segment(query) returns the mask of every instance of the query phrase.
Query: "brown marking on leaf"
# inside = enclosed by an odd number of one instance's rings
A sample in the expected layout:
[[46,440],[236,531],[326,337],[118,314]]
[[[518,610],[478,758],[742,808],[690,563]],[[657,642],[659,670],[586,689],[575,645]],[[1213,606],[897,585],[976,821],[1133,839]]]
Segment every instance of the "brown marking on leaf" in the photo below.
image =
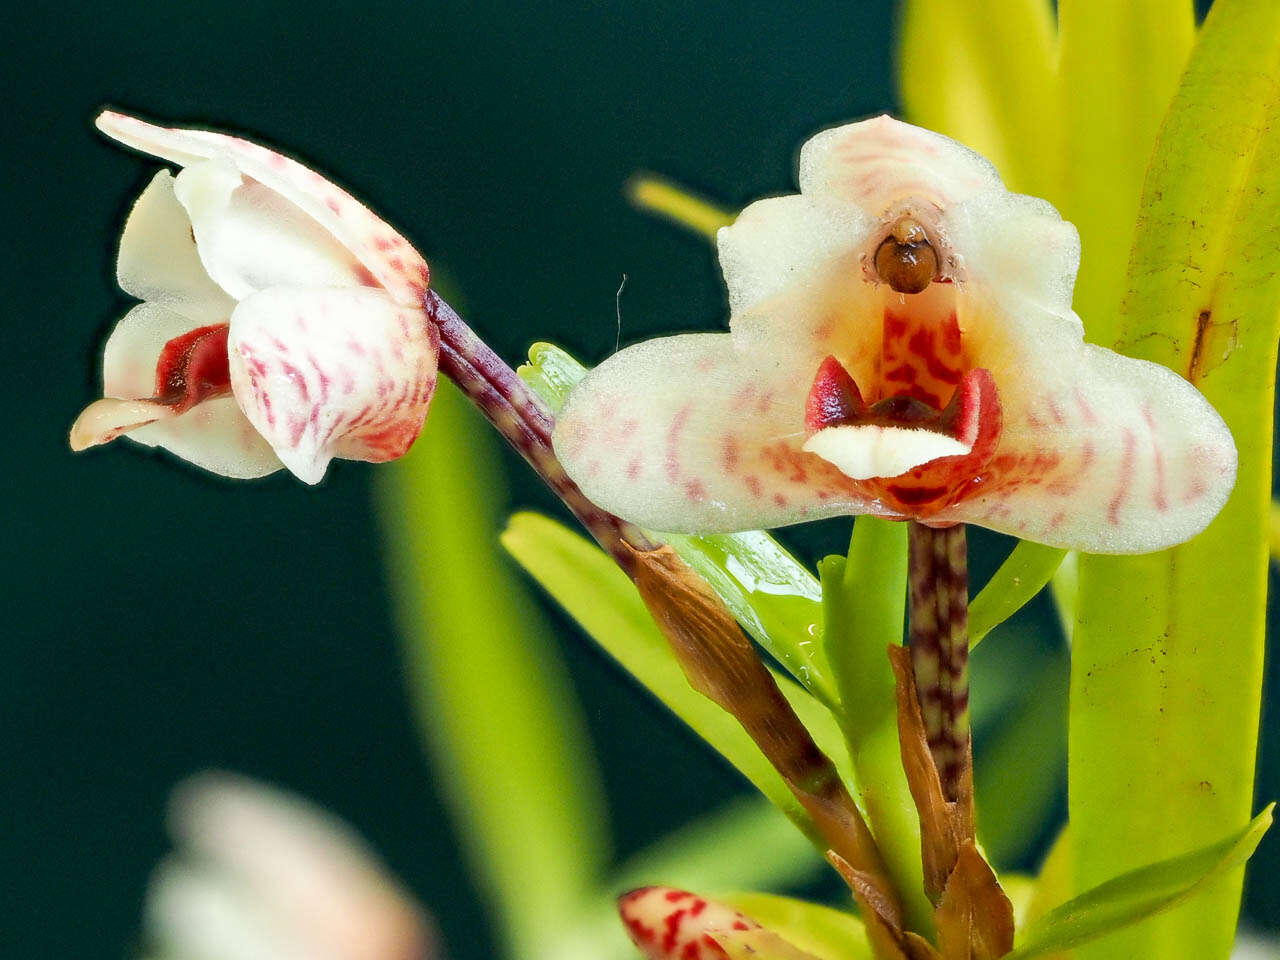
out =
[[834,850],[828,850],[827,858],[849,885],[862,917],[868,941],[877,960],[915,960],[905,950],[900,920],[888,911],[872,878],[868,875],[854,868]]

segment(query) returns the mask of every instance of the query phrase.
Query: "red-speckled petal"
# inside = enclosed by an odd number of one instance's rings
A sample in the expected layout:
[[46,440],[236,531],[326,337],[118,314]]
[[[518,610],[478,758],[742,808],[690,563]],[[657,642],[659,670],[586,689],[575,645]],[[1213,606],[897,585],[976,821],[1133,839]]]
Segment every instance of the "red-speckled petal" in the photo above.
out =
[[735,349],[729,334],[694,334],[651,340],[623,350],[590,372],[571,395],[558,420],[554,440],[557,457],[590,499],[624,518],[656,530],[710,532],[774,527],[840,513],[891,513],[867,494],[865,487],[819,457],[803,452],[806,389],[817,367],[796,368],[769,354],[754,364]]
[[378,290],[274,288],[245,299],[233,312],[229,342],[232,391],[246,415],[293,474],[308,483],[318,483],[332,457],[380,462],[403,456],[421,430],[435,386],[438,352],[438,334],[421,309],[402,306]]
[[98,116],[97,125],[105,134],[136,149],[186,167],[218,156],[226,159],[242,173],[290,201],[323,226],[366,267],[377,284],[385,288],[396,301],[405,304],[419,304],[429,277],[427,264],[402,236],[343,190],[295,160],[241,138],[207,131],[159,127],[129,116],[107,111]]
[[991,163],[968,148],[944,136],[882,115],[871,119],[826,130],[812,137],[801,150],[799,180],[802,193],[832,195],[852,202],[876,217],[907,199],[918,198],[943,209],[1002,183]]
[[713,935],[759,929],[756,922],[729,907],[690,893],[671,888],[654,886],[638,889],[623,895],[618,902],[620,915],[631,939],[649,960],[724,960],[728,956]]
[[1192,385],[1163,366],[1133,359],[1083,342],[1074,324],[1025,301],[1017,314],[996,322],[997,307],[989,302],[985,319],[970,322],[965,339],[980,364],[995,373],[1003,410],[1003,431],[994,456],[969,486],[963,499],[930,519],[968,521],[1047,544],[1098,553],[1138,553],[1162,549],[1190,538],[1203,529],[1222,507],[1234,483],[1237,457],[1232,437],[1219,415]]
[[138,299],[160,303],[191,321],[192,327],[227,321],[234,306],[232,298],[210,278],[198,254],[189,215],[174,193],[174,178],[166,171],[160,171],[136,201],[129,215],[121,238],[117,269],[118,282],[122,289]]

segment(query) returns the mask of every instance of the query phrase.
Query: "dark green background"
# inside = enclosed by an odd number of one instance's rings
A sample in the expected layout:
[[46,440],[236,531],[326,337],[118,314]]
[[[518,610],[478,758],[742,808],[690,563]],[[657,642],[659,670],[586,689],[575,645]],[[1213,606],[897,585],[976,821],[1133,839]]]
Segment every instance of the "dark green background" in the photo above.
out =
[[[402,229],[460,291],[472,323],[510,359],[532,339],[553,338],[592,361],[614,350],[615,293],[625,273],[621,339],[722,323],[724,299],[709,246],[627,208],[620,187],[639,167],[665,172],[732,205],[790,188],[796,146],[819,126],[895,107],[890,2],[795,5],[651,2],[614,4],[296,3],[207,4],[145,3],[30,7],[14,21],[1,71],[6,98],[4,270],[7,312],[0,384],[7,418],[4,527],[0,535],[0,778],[0,956],[117,958],[132,949],[147,872],[165,849],[162,803],[175,780],[208,765],[239,770],[295,788],[353,821],[437,914],[457,960],[492,956],[480,899],[468,884],[406,707],[370,503],[371,466],[339,462],[316,490],[281,475],[253,484],[223,483],[127,444],[73,458],[64,444],[68,424],[98,391],[97,348],[126,302],[113,283],[115,239],[126,208],[154,167],[98,138],[89,121],[104,103],[158,119],[232,127],[315,162]],[[564,644],[604,759],[621,851],[628,852],[740,787],[729,773],[566,629]],[[1280,886],[1257,883],[1250,904],[1255,923],[1276,923]],[[548,505],[526,470],[512,462],[513,505]],[[839,546],[845,523],[799,535],[809,554]],[[1274,735],[1267,755],[1268,797],[1280,793]]]

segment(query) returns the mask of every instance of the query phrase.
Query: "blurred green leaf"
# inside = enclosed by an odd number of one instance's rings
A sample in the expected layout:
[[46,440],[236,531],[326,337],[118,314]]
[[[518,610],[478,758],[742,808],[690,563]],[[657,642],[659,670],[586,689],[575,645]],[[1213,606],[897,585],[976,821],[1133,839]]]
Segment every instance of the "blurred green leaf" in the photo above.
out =
[[1063,133],[1068,162],[1061,166],[1062,186],[1043,193],[1080,231],[1084,254],[1075,294],[1075,307],[1083,320],[1089,341],[1108,345],[1115,341],[1120,317],[1117,308],[1125,291],[1125,272],[1141,195],[1158,130],[1176,90],[1195,37],[1194,0],[1058,0],[1060,55],[1059,68]]
[[408,457],[379,471],[379,510],[389,550],[390,581],[419,719],[473,869],[503,929],[511,956],[533,957],[567,925],[602,877],[607,850],[603,793],[573,692],[542,614],[496,541],[505,503],[496,445],[488,427],[451,384],[442,381],[432,405],[432,423]]
[[1068,551],[1021,540],[1005,561],[971,603],[969,611],[969,631],[971,648],[977,645],[990,631],[1010,617],[1036,596],[1050,580]]
[[864,516],[855,521],[848,558],[829,556],[821,562],[825,645],[843,706],[843,728],[855,770],[856,794],[865,810],[871,828],[900,893],[911,928],[924,933],[932,929],[932,906],[924,896],[919,821],[902,766],[898,734],[894,678],[887,653],[889,646],[902,644],[905,612],[907,571],[907,525]]
[[932,0],[909,0],[904,4],[899,55],[899,81],[908,119],[957,139],[991,159],[1011,189],[1045,196],[1058,180],[1062,164],[1057,93],[1054,72],[1056,55],[1053,16],[1049,0],[954,0],[945,4]]
[[[1240,455],[1237,485],[1227,505],[1204,534],[1168,551],[1143,557],[1082,557],[1073,651],[1070,815],[1078,884],[1095,885],[1134,867],[1138,857],[1178,855],[1246,822],[1252,800],[1264,647],[1273,402],[1280,287],[1280,4],[1221,0],[1213,5],[1161,133],[1146,185],[1119,329],[1123,350],[1170,366],[1198,386],[1231,426]],[[1226,958],[1233,938],[1242,874],[1234,871],[1179,911],[1084,949],[1081,960],[1137,956]]]
[[637,208],[668,219],[714,242],[719,229],[732,223],[735,217],[734,213],[695,195],[690,191],[664,178],[649,174],[637,174],[627,185],[627,197]]
[[823,960],[873,960],[861,921],[850,913],[792,898],[764,893],[740,893],[720,896],[720,900],[748,916],[798,949]]
[[[596,546],[551,519],[532,513],[514,514],[500,540],[509,552],[621,666],[636,678],[751,781],[772,802],[819,844],[808,816],[778,774],[733,717],[690,687],[679,665],[630,580]],[[804,722],[815,723],[827,717],[827,730],[809,728],[818,743],[842,771],[849,769],[848,757],[829,712],[795,684],[783,679],[780,685]]]
[[[750,531],[745,533],[705,536],[658,534],[718,593],[749,635],[824,703],[834,707],[838,700],[825,660],[821,635],[821,591],[816,578],[766,532]],[[548,343],[536,343],[530,348],[529,363],[520,367],[517,373],[541,396],[554,413],[558,413],[570,390],[585,376],[587,369],[563,349]]]
[[[1032,638],[1015,633],[995,640],[1002,649],[987,648],[983,657],[975,659],[974,666],[988,675],[997,670],[1010,678],[1019,695],[980,732],[980,748],[975,749],[975,797],[979,816],[979,832],[987,857],[997,866],[1018,862],[1042,834],[1066,779],[1066,739],[1069,675],[1068,653],[1064,648],[1032,657],[1016,648],[1027,648]],[[975,668],[971,686],[977,694],[985,677]],[[993,655],[1008,652],[997,661]]]
[[[1274,804],[1269,806],[1244,829],[1217,843],[1192,853],[1155,863],[1123,875],[1082,894],[1053,910],[1023,933],[1015,950],[1005,960],[1025,960],[1072,948],[1166,910],[1201,890],[1209,881],[1243,865],[1252,853],[1271,823]],[[1152,953],[1139,956],[1166,958],[1177,955],[1170,953]]]

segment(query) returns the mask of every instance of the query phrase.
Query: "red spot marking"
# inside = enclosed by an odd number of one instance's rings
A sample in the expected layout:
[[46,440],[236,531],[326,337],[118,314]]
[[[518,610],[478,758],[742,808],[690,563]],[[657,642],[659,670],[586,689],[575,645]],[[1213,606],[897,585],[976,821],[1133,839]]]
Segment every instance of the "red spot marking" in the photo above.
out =
[[1091,440],[1086,440],[1083,445],[1081,455],[1080,473],[1083,473],[1089,470],[1095,458],[1095,449]]
[[772,405],[773,395],[773,391],[766,391],[759,399],[756,405],[757,412],[762,415],[768,413]]
[[382,285],[370,270],[362,264],[357,263],[352,266],[352,271],[361,284],[368,287],[381,287]]
[[325,199],[325,205],[331,212],[339,216],[341,212],[341,206],[338,200],[334,197],[330,196]]
[[732,926],[733,931],[747,931],[752,927],[743,920],[736,920]]
[[1055,530],[1060,526],[1065,519],[1065,512],[1058,511],[1052,518],[1048,528],[1050,531]]
[[1155,482],[1155,488],[1153,492],[1153,501],[1157,511],[1162,513],[1168,510],[1168,500],[1166,490],[1166,474],[1164,456],[1156,431],[1155,419],[1148,403],[1143,405],[1143,416],[1148,430],[1154,456]]
[[[662,942],[662,948],[668,952],[673,950],[678,941],[678,930],[688,910],[678,909],[667,915],[664,922],[665,931]],[[671,895],[666,898],[671,901]]]
[[686,481],[684,487],[685,495],[688,500],[695,503],[704,501],[707,496],[706,488],[703,482],[698,479]]
[[1078,407],[1084,420],[1087,424],[1094,425],[1099,424],[1099,419],[1096,413],[1088,403],[1084,397],[1081,391],[1077,388],[1074,395]]
[[669,902],[674,903],[678,902],[692,895],[686,892],[678,890],[670,890],[665,895],[665,899]]
[[1026,417],[1027,424],[1034,429],[1038,429],[1043,427],[1043,423],[1034,411],[1028,410]]
[[1051,417],[1056,424],[1061,425],[1065,423],[1065,419],[1061,409],[1052,397],[1047,397],[1046,402]]
[[621,438],[629,438],[638,428],[638,421],[634,419],[627,419],[620,424],[618,435]]
[[697,941],[691,941],[682,948],[680,955],[681,960],[698,960],[699,952],[699,946]]
[[627,479],[633,482],[639,479],[642,471],[642,464],[639,458],[637,457],[628,462],[626,469],[626,475]]
[[775,493],[772,498],[774,504],[779,507],[783,507],[787,506],[788,502],[787,498],[782,493]]
[[388,259],[388,265],[394,270],[399,272],[404,270],[405,266],[403,259],[399,256],[393,256]]
[[915,367],[904,364],[884,372],[882,376],[884,380],[892,382],[914,383],[916,379],[917,375]]
[[1190,486],[1187,492],[1182,499],[1184,504],[1190,504],[1204,496],[1208,491],[1208,484],[1201,477],[1195,477],[1192,481]]
[[740,458],[739,446],[736,437],[728,435],[723,438],[721,446],[721,464],[725,473],[732,474],[736,472]]
[[1119,477],[1116,490],[1108,505],[1107,514],[1108,523],[1116,527],[1119,523],[1119,511],[1129,494],[1134,464],[1134,458],[1136,443],[1132,430],[1126,428],[1124,432],[1124,444]]
[[707,906],[707,901],[702,898],[697,898],[690,909],[690,917],[696,917],[703,912]]
[[678,480],[680,470],[679,451],[680,437],[688,421],[692,411],[692,404],[686,404],[674,416],[667,432],[665,447],[664,466],[667,479],[671,482]]
[[387,252],[395,246],[392,238],[385,236],[378,236],[374,238],[374,244],[376,249],[381,252]]
[[757,498],[761,497],[761,483],[758,477],[753,475],[743,478],[744,485],[745,485],[752,497]]

